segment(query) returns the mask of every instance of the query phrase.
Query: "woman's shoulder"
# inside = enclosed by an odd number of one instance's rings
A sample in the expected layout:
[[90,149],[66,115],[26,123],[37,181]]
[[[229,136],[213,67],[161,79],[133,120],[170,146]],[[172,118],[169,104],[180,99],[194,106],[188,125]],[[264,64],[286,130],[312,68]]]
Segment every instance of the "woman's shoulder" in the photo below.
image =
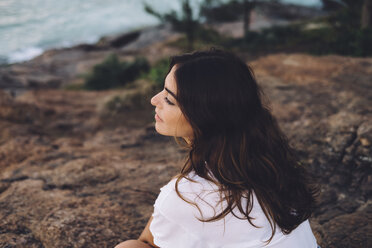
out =
[[[196,194],[194,193],[209,192],[218,192],[218,186],[214,183],[197,175],[195,172],[191,172],[185,177],[181,177],[179,180],[177,184],[177,190],[181,193],[189,194],[191,193]],[[177,178],[172,178],[166,185],[161,188],[161,191],[176,191],[176,184]]]
[[194,173],[190,173],[186,178],[181,178],[177,184],[177,177],[170,180],[166,185],[162,187],[159,195],[155,202],[154,207],[164,215],[169,215],[173,218],[177,217],[180,215],[189,217],[187,213],[196,217],[200,218],[202,214],[210,216],[211,214],[217,206],[220,199],[220,193],[217,186],[213,183],[208,181],[205,179],[200,177]]

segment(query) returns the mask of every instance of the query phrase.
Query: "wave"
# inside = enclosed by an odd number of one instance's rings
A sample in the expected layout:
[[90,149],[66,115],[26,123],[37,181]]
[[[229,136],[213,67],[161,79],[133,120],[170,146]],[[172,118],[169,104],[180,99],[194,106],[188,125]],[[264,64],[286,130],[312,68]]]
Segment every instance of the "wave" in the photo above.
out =
[[15,53],[11,53],[6,59],[6,62],[9,63],[16,63],[26,61],[41,55],[44,51],[45,50],[39,47],[27,47],[29,48],[24,48],[14,52]]

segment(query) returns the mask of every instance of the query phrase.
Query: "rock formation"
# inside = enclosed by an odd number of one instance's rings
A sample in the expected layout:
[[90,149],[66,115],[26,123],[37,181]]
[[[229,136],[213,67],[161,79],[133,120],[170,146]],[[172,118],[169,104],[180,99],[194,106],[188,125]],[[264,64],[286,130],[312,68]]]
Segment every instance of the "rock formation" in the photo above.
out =
[[372,208],[370,198],[372,191],[372,108],[371,104],[372,96],[372,59],[363,59],[334,56],[316,57],[301,55],[275,55],[262,58],[252,63],[257,75],[272,103],[273,111],[285,132],[298,152],[304,164],[309,167],[317,178],[321,188],[319,207],[312,219],[312,226],[322,247],[370,247],[372,238],[371,218]]
[[[146,121],[154,115],[149,110],[136,117],[144,121],[135,125],[128,125],[134,113],[124,114],[107,119],[100,116],[99,109],[106,98],[116,95],[116,91],[93,92],[38,89],[29,91],[15,98],[11,97],[6,93],[0,91],[0,247],[111,247],[123,240],[137,238],[152,213],[153,204],[161,186],[181,169],[186,153],[172,139],[156,134],[152,124]],[[315,175],[320,185],[319,207],[311,219],[311,224],[321,247],[371,247],[371,218],[372,146],[372,58],[363,59],[334,56],[315,57],[298,54],[279,54],[261,58],[251,63],[257,78],[271,104],[272,110],[284,131],[299,154],[302,161]]]

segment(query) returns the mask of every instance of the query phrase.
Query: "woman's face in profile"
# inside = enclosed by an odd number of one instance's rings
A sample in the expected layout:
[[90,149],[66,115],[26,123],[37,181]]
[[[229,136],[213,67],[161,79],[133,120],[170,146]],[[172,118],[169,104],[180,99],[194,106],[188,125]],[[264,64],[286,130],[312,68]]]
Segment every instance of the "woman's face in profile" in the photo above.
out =
[[192,128],[188,121],[186,119],[181,110],[175,97],[177,93],[177,87],[174,75],[175,69],[176,71],[176,66],[173,66],[171,70],[167,76],[164,85],[164,89],[156,95],[151,99],[151,104],[156,107],[155,110],[155,119],[156,121],[155,128],[157,132],[163,135],[170,136],[183,137],[187,141],[191,141],[193,133]]

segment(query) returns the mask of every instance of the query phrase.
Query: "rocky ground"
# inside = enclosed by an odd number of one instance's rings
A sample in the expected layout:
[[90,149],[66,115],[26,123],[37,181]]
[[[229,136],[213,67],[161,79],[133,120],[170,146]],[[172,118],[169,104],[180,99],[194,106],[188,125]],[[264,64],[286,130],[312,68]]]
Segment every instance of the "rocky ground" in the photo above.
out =
[[[161,186],[167,182],[181,167],[186,153],[171,139],[156,134],[151,123],[152,111],[147,110],[136,116],[144,122],[129,126],[131,113],[111,117],[111,121],[100,116],[100,105],[116,91],[95,92],[51,90],[32,90],[14,99],[2,91],[0,100],[0,247],[112,247],[120,241],[138,236],[152,212],[152,206]],[[251,63],[257,78],[271,102],[273,112],[306,166],[308,166],[318,179],[321,187],[318,209],[312,218],[311,224],[321,247],[371,247],[371,237],[372,149],[372,94],[371,90],[372,74],[372,59],[349,58],[336,56],[315,57],[298,54],[280,54],[261,58]]]
[[263,84],[268,96],[272,100],[273,112],[280,122],[283,129],[300,155],[302,160],[311,170],[318,179],[321,187],[321,192],[319,200],[319,207],[312,219],[312,226],[322,247],[371,247],[372,237],[371,217],[372,211],[370,198],[372,191],[372,109],[371,105],[372,95],[372,58],[361,59],[336,56],[314,57],[295,54],[293,55],[278,55],[265,57],[253,62],[253,66],[256,70],[258,80]]

